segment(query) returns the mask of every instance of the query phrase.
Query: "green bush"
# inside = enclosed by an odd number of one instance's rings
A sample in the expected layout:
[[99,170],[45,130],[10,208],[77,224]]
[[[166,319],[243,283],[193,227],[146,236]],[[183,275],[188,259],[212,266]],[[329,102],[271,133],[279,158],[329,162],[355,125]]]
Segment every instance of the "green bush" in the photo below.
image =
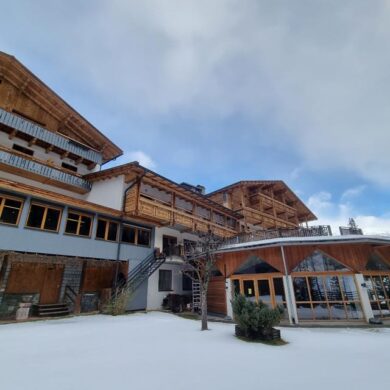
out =
[[258,333],[266,333],[272,330],[273,327],[279,324],[283,313],[283,308],[279,307],[272,309],[261,301],[257,302],[248,301],[243,295],[236,295],[232,301],[234,320],[243,333],[249,335],[254,335]]

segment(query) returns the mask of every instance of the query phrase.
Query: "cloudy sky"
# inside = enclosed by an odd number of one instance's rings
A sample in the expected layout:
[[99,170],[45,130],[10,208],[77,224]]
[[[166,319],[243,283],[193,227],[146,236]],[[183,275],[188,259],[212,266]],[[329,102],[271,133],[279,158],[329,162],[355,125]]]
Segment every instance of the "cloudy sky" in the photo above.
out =
[[16,0],[3,3],[0,30],[0,50],[14,55],[98,128],[114,140],[126,152],[116,163],[135,159],[173,180],[205,185],[208,192],[241,179],[281,179],[286,181],[319,217],[319,223],[330,223],[335,228],[353,216],[366,233],[390,233],[390,0],[308,0],[304,1],[218,0],[82,0]]

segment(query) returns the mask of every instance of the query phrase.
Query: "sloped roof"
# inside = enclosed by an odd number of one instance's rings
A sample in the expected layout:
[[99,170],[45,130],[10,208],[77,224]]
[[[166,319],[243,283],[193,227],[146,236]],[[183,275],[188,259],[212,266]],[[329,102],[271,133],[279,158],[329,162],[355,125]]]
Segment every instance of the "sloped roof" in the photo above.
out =
[[102,153],[104,162],[111,160],[123,154],[123,151],[89,122],[42,81],[13,56],[0,51],[0,72],[3,78],[19,89],[23,88],[23,92],[26,96],[44,109],[58,120],[64,122],[64,130],[67,136],[88,146]]
[[216,194],[230,190],[234,188],[242,186],[246,187],[258,185],[265,185],[263,186],[270,185],[277,186],[285,189],[287,194],[289,198],[297,203],[297,208],[301,213],[306,215],[308,221],[312,221],[318,219],[315,215],[303,202],[288,186],[284,181],[280,180],[245,180],[243,181],[239,181],[207,194],[206,196],[210,197]]
[[121,175],[124,175],[130,177],[143,177],[152,179],[163,186],[182,193],[201,203],[209,205],[209,206],[233,217],[238,219],[242,218],[242,215],[213,201],[205,195],[192,191],[185,187],[141,165],[136,161],[85,175],[84,178],[90,182],[103,180]]

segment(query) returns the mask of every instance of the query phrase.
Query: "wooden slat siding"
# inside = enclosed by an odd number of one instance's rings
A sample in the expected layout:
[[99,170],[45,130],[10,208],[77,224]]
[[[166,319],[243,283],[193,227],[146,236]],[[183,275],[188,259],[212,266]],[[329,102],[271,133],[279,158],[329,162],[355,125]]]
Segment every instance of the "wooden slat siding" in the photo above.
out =
[[208,311],[211,312],[223,314],[227,315],[226,299],[225,278],[222,276],[218,277],[214,277],[209,283],[208,296]]
[[11,265],[11,270],[8,279],[5,292],[8,293],[40,293],[44,283],[46,271],[48,264],[42,263],[14,262]]
[[374,248],[381,256],[386,262],[390,264],[390,246],[385,247],[375,248]]
[[125,202],[125,212],[127,213],[131,213],[135,212],[137,204],[137,184],[134,184],[131,189],[127,191]]
[[257,249],[248,251],[225,253],[219,255],[216,264],[217,268],[223,273],[225,272],[225,264],[226,266],[226,277],[232,276],[237,268],[252,256],[256,256],[265,261],[279,271],[284,273],[284,266],[279,247],[271,247],[269,248]]
[[[344,243],[346,244],[327,244],[305,245],[296,245],[284,246],[285,257],[287,267],[289,274],[302,261],[316,250],[319,250],[343,264],[354,272],[358,273],[366,270],[366,265],[369,258],[370,254],[376,251],[385,259],[390,263],[390,246],[383,246],[377,249],[370,244]],[[226,266],[226,277],[231,276],[237,268],[251,256],[256,255],[281,272],[285,273],[280,246],[267,248],[218,254],[217,264],[219,270],[223,273]]]
[[83,292],[95,292],[100,291],[105,288],[112,288],[114,279],[116,272],[116,262],[111,262],[100,265],[102,266],[87,263],[86,268],[84,273],[82,286]]
[[51,304],[58,303],[63,277],[64,268],[65,268],[64,264],[55,264],[51,265],[48,265],[46,269],[44,282],[41,290],[40,297],[40,304]]

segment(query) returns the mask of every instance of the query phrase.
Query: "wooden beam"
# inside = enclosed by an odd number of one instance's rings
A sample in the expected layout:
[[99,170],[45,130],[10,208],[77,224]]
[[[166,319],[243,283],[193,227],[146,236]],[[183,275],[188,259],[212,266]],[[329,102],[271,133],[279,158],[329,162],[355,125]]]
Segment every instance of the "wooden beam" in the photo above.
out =
[[54,147],[53,145],[49,145],[45,150],[46,153],[48,153],[52,151],[53,151]]
[[8,138],[11,140],[16,136],[17,132],[16,128],[15,130],[14,128],[9,135]]
[[32,138],[28,143],[28,147],[29,145],[31,148],[31,146],[36,144],[37,138],[36,137]]

